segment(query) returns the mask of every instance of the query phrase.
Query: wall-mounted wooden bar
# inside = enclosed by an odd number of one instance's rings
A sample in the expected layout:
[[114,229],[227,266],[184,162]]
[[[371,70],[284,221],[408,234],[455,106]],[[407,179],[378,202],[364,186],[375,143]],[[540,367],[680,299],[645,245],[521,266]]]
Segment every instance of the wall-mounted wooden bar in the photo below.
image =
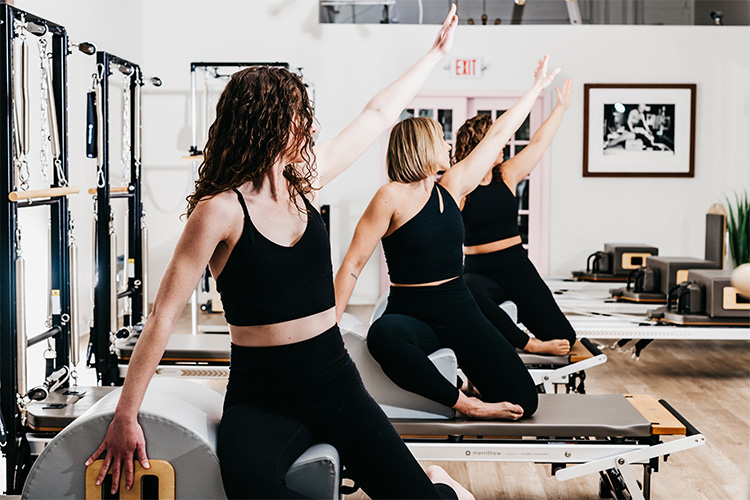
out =
[[198,154],[197,154],[186,156],[181,156],[182,160],[191,161],[203,161],[204,158],[202,153]]
[[8,198],[11,202],[16,202],[20,200],[27,200],[37,198],[53,198],[65,196],[72,194],[76,194],[80,192],[80,187],[75,187],[67,186],[65,187],[60,187],[36,190],[20,191],[14,191],[9,193]]
[[[131,191],[131,190],[130,186],[112,186],[114,187],[110,187],[110,193],[126,193]],[[87,190],[90,195],[94,195],[97,194],[97,188],[91,188]]]

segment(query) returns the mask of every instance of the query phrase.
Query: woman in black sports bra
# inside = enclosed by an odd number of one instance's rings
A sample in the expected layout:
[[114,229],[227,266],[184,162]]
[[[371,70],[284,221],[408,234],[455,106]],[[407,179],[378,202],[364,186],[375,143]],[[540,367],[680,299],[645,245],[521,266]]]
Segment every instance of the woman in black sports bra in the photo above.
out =
[[[483,313],[514,347],[533,353],[566,355],[576,340],[576,333],[557,305],[549,289],[529,259],[522,243],[517,223],[518,205],[515,197],[516,187],[538,164],[551,142],[570,103],[572,82],[569,78],[560,89],[555,88],[558,100],[550,115],[535,133],[530,142],[520,153],[505,162],[500,154],[497,166],[488,172],[478,187],[466,197],[462,207],[465,229],[464,254],[464,279]],[[490,116],[480,115],[470,119],[458,130],[454,160],[459,162],[468,156],[489,130],[492,122]],[[512,300],[517,305],[519,318],[535,337],[531,337],[519,328],[498,305],[505,300]]]
[[345,349],[336,323],[329,242],[321,217],[310,201],[317,191],[349,166],[396,118],[452,44],[457,19],[453,7],[430,51],[402,76],[375,96],[360,115],[334,139],[312,147],[314,120],[306,89],[298,76],[278,67],[251,67],[233,74],[217,104],[217,118],[211,126],[195,191],[189,198],[188,221],[162,280],[152,311],[135,349],[115,415],[104,440],[86,464],[107,452],[98,480],[100,484],[111,465],[114,491],[124,471],[128,489],[133,483],[133,458],[148,466],[143,434],[137,420],[139,406],[175,323],[208,263],[220,289],[232,340],[230,374],[217,446],[225,492],[229,498],[300,498],[300,494],[285,487],[285,473],[294,460],[314,442],[327,442],[336,447],[349,475],[373,498],[474,498],[439,467],[424,472],[365,388]]
[[[462,279],[463,226],[458,202],[476,187],[491,167],[506,142],[521,124],[541,92],[549,85],[559,69],[547,75],[548,56],[539,62],[531,90],[495,122],[486,137],[464,161],[450,167],[450,149],[437,122],[427,118],[410,118],[395,125],[391,133],[387,157],[389,183],[379,189],[357,225],[352,242],[335,279],[337,317],[340,318],[353,290],[358,275],[381,238],[392,284],[385,313],[370,326],[367,340],[369,349],[388,377],[401,387],[452,408],[470,417],[516,419],[533,414],[538,404],[537,391],[532,378],[513,348],[482,314]],[[441,375],[427,356],[441,347],[453,348],[461,368],[482,395],[482,400],[467,396]],[[439,170],[447,170],[436,183],[435,178]]]

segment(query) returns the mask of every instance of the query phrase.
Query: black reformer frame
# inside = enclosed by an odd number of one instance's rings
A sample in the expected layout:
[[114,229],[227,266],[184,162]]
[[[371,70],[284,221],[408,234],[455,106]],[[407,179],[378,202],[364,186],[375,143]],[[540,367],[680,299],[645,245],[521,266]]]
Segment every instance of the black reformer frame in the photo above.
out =
[[[59,131],[61,171],[68,178],[67,109],[68,105],[67,74],[68,36],[64,27],[6,4],[0,4],[1,55],[4,74],[1,83],[0,115],[4,120],[3,132],[0,136],[0,148],[4,153],[1,175],[0,224],[0,265],[3,269],[0,273],[0,407],[5,426],[6,441],[1,448],[6,460],[6,494],[19,494],[30,465],[25,450],[27,446],[19,401],[19,382],[17,378],[18,354],[16,295],[17,280],[15,262],[17,249],[18,209],[39,206],[49,206],[51,221],[50,253],[51,257],[51,289],[60,291],[60,311],[52,316],[52,324],[48,330],[29,339],[26,346],[54,337],[56,356],[54,364],[48,363],[46,376],[59,367],[68,365],[70,360],[71,310],[71,288],[69,238],[71,220],[67,196],[12,202],[8,196],[16,187],[16,175],[14,161],[14,63],[13,44],[16,24],[24,20],[46,28],[46,32],[52,35],[52,58],[51,62],[57,126]],[[58,186],[60,180],[57,169],[53,168],[53,186]]]
[[[125,325],[135,325],[145,321],[144,313],[146,297],[144,292],[143,239],[142,223],[143,215],[141,176],[142,172],[140,142],[140,108],[140,96],[136,97],[144,83],[141,68],[136,64],[104,51],[96,51],[98,83],[100,90],[101,102],[96,102],[101,120],[96,126],[102,136],[100,150],[96,153],[102,157],[96,160],[101,164],[101,172],[97,172],[96,209],[96,270],[98,277],[94,293],[94,312],[87,363],[96,369],[98,381],[104,386],[120,385],[122,381],[119,375],[117,358],[112,349],[113,339],[117,332],[110,330],[112,315],[118,315],[118,310],[111,311],[112,284],[110,280],[111,266],[110,253],[118,250],[110,245],[110,220],[112,212],[110,204],[112,199],[128,198],[128,256],[134,260],[134,271],[132,276],[128,273],[128,289],[118,294],[118,298],[129,298],[131,302],[130,313],[124,316]],[[109,80],[112,65],[130,69],[130,141],[131,147],[128,191],[123,193],[110,193],[109,120]],[[125,262],[126,270],[129,263]]]

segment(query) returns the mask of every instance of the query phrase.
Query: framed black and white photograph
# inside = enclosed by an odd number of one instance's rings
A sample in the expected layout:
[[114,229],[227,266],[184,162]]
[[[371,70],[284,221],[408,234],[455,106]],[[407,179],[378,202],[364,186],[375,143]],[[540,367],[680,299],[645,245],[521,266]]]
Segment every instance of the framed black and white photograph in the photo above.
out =
[[696,84],[584,84],[584,133],[583,176],[618,177],[622,176],[645,177],[694,177]]

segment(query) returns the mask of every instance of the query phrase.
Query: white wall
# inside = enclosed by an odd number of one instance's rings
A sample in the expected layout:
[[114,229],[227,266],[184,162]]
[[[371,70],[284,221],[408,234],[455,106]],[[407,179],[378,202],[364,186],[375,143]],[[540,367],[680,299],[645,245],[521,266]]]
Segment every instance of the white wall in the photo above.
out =
[[[552,63],[564,69],[559,78],[575,78],[575,100],[552,146],[550,262],[551,275],[562,275],[584,266],[585,257],[608,241],[641,242],[658,246],[662,255],[703,256],[704,215],[708,207],[733,189],[750,186],[750,27],[575,26],[459,26],[452,56],[481,56],[489,66],[482,79],[469,82],[451,80],[444,69],[436,69],[424,88],[468,90],[478,89],[523,90],[530,84],[535,59],[549,51]],[[165,85],[158,89],[145,88],[144,103],[145,202],[151,238],[150,261],[154,285],[166,265],[183,224],[179,219],[192,186],[190,164],[179,159],[189,148],[189,62],[202,60],[285,61],[304,68],[305,74],[317,87],[317,115],[322,124],[321,141],[331,137],[343,127],[378,89],[395,78],[430,46],[437,26],[361,25],[319,25],[316,0],[197,1],[153,0],[146,2],[101,2],[70,0],[63,5],[55,1],[18,1],[18,5],[65,24],[73,38],[92,37],[103,48],[138,61],[146,73],[162,76]],[[696,174],[692,179],[614,179],[582,178],[582,84],[603,83],[694,83],[698,84]],[[339,232],[333,243],[334,265],[346,251],[354,226],[380,181],[383,165],[381,144],[376,144],[349,170],[322,191],[321,202],[333,204]],[[352,303],[374,302],[378,288],[377,258],[372,261],[360,279]],[[92,161],[83,159],[82,108],[71,108],[72,167]],[[71,75],[71,92],[85,92],[91,70],[85,70],[80,82]],[[78,233],[87,232],[85,223]]]

